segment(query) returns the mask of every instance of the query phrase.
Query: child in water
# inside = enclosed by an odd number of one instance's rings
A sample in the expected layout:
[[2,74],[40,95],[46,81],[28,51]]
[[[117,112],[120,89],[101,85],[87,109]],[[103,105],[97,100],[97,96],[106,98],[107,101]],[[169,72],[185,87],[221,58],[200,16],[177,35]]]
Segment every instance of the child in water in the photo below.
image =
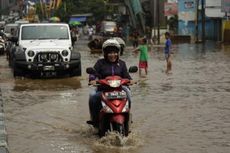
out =
[[139,59],[139,74],[141,77],[142,71],[143,68],[145,71],[145,75],[149,74],[148,73],[148,57],[149,59],[148,55],[148,51],[147,40],[148,39],[144,38],[142,40],[141,38],[141,43],[135,50],[134,48],[134,52],[140,51],[138,52],[140,52],[139,56],[140,54]]
[[171,33],[167,32],[165,34],[165,39],[166,39],[164,51],[166,62],[167,67],[166,70],[166,74],[170,74],[169,73],[172,69],[171,54],[171,49],[172,43],[170,39],[170,34]]

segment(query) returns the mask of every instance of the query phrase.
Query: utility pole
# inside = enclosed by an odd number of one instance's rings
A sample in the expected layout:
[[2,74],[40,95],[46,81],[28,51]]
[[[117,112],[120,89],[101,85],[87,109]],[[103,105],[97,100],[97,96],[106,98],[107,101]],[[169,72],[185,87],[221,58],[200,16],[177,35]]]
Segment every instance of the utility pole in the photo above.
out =
[[199,38],[198,32],[199,28],[198,30],[199,16],[199,0],[196,0],[196,15],[195,26],[195,30],[196,34],[195,32],[196,40],[196,42],[200,41],[199,40],[198,36]]
[[201,0],[201,8],[202,22],[202,41],[204,44],[205,40],[205,21],[206,23],[205,18],[205,7],[204,0]]
[[157,36],[158,44],[160,44],[160,4],[159,0],[157,0],[157,7],[156,5],[157,9]]
[[151,17],[152,15],[151,20],[152,20],[151,25],[151,35],[152,33],[152,29],[153,31],[153,37],[152,35],[150,36],[154,38],[154,44],[155,42],[156,35],[155,30],[155,22],[156,24],[155,19],[155,13],[156,15],[155,10],[156,10],[155,7],[155,0],[151,0],[150,3],[150,7]]

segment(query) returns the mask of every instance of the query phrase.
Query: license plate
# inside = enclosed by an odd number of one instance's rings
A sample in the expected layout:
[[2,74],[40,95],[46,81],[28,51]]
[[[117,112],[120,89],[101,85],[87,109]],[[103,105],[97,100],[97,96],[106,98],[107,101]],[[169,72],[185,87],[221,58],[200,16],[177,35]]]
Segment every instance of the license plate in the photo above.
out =
[[105,93],[105,96],[109,99],[122,99],[127,97],[126,94],[126,92],[122,91],[124,92],[109,92]]
[[55,67],[53,66],[44,66],[43,69],[45,71],[54,71],[55,69]]

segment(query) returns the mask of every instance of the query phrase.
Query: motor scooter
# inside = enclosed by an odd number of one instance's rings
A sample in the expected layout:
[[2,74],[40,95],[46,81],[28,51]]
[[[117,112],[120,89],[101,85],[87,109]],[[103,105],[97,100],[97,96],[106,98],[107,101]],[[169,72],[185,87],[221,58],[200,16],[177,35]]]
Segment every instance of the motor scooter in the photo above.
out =
[[[98,123],[95,123],[98,125],[97,129],[98,127],[99,136],[101,137],[105,136],[106,132],[111,131],[115,131],[119,133],[120,135],[124,136],[128,136],[130,130],[131,120],[130,103],[128,99],[127,94],[124,90],[122,86],[129,86],[130,81],[131,80],[122,78],[119,76],[109,76],[104,79],[98,80],[97,81],[97,85],[100,85],[106,87],[106,89],[102,91],[101,96],[101,107],[99,115]],[[137,72],[138,68],[135,66],[129,68],[129,72],[132,73]],[[95,74],[95,70],[92,68],[87,68],[86,72],[89,74]]]
[[5,53],[5,41],[0,35],[0,53],[1,55]]

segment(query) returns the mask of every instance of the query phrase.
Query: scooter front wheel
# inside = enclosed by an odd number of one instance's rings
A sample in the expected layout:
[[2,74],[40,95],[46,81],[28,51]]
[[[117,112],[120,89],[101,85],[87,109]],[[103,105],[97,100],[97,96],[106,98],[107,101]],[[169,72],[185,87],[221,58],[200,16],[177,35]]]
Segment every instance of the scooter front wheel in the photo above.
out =
[[126,136],[126,131],[125,133],[126,129],[125,131],[125,125],[124,124],[114,123],[114,131],[116,131],[122,136]]

